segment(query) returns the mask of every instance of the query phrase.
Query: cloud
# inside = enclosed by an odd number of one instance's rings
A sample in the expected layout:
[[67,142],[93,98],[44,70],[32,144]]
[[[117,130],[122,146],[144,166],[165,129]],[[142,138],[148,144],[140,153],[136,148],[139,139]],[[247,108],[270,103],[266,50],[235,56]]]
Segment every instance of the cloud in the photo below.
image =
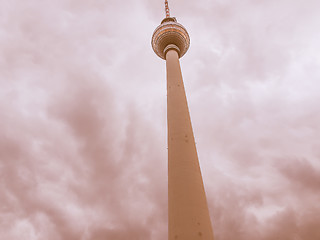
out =
[[[165,64],[153,54],[149,41],[154,29],[164,15],[161,2],[139,1],[134,2],[61,0],[57,1],[0,2],[0,140],[0,239],[120,239],[167,239],[167,177]],[[320,171],[318,93],[320,36],[317,32],[319,19],[319,1],[230,1],[170,1],[171,11],[187,28],[191,36],[191,48],[181,62],[195,135],[216,239],[297,239],[312,240],[319,239],[319,187]]]

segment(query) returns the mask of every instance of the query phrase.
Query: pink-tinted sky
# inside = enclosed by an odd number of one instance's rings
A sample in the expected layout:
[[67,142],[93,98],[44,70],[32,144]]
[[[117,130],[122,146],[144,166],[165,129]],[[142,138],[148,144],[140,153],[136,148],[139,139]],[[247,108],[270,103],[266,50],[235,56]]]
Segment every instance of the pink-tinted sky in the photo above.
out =
[[[150,42],[153,31],[164,16],[163,1],[138,0],[134,1],[99,0],[9,0],[0,0],[0,239],[9,240],[162,240],[167,238],[167,176],[165,63],[152,52]],[[170,0],[171,13],[190,31],[191,48],[181,61],[191,114],[216,240],[320,240],[320,232],[320,2],[316,0],[196,0]]]

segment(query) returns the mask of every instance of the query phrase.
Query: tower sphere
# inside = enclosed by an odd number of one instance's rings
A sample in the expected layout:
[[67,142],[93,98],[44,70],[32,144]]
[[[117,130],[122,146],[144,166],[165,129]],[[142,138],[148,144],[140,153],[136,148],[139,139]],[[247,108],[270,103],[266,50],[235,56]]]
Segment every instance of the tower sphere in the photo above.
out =
[[190,43],[190,39],[189,35],[187,31],[181,24],[177,23],[176,19],[172,17],[167,17],[162,20],[161,24],[155,30],[152,37],[152,47],[154,51],[160,58],[165,59],[166,53],[169,49],[175,49],[178,53],[180,58],[186,53],[189,47]]

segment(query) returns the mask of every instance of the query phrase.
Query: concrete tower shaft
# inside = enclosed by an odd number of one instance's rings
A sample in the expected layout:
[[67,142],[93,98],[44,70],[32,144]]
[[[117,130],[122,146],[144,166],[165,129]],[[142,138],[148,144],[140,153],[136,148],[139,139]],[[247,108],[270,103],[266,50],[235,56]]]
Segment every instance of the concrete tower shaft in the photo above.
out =
[[167,110],[168,132],[168,194],[169,240],[213,240],[213,234],[201,172],[190,118],[186,96],[180,66],[178,53],[172,49],[166,53],[167,83]]

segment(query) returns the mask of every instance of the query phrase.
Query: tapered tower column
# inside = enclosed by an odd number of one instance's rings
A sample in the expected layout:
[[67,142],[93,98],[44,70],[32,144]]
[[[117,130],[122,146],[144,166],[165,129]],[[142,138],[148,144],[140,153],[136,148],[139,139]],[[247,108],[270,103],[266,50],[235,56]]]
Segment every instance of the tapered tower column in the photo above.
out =
[[168,196],[169,218],[169,240],[175,240],[179,239],[186,240],[194,240],[198,239],[209,240],[213,239],[212,229],[207,204],[195,143],[187,102],[180,66],[178,53],[174,50],[169,50],[166,55],[167,79],[167,96],[168,142]]
[[152,40],[152,45],[155,52],[158,56],[166,60],[167,78],[167,110],[168,132],[168,220],[169,240],[213,240],[213,233],[201,174],[188,107],[179,60],[188,50],[190,42],[189,36],[185,28],[177,22],[175,18],[171,18],[169,13],[167,0],[166,3],[166,17],[154,32]]

